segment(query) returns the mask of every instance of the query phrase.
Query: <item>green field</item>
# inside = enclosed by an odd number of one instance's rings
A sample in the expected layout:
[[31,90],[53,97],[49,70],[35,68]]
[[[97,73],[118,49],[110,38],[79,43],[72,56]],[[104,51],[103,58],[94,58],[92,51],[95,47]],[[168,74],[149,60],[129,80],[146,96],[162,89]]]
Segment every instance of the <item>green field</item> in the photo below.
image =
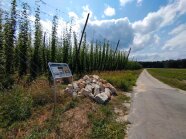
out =
[[186,69],[148,69],[149,73],[158,79],[167,84],[173,87],[180,88],[178,89],[186,90]]

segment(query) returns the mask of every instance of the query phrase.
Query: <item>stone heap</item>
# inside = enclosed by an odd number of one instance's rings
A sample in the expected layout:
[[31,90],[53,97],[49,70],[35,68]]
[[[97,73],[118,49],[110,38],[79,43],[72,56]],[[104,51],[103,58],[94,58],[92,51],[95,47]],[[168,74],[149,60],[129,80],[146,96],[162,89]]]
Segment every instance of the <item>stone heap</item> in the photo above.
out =
[[116,89],[109,83],[105,80],[101,79],[98,75],[89,75],[91,76],[86,75],[81,79],[79,80],[72,83],[73,84],[68,84],[67,88],[63,91],[66,93],[68,93],[70,94],[74,97],[81,96],[86,96],[92,99],[101,104],[105,104],[104,103],[110,100],[112,95],[116,95]]

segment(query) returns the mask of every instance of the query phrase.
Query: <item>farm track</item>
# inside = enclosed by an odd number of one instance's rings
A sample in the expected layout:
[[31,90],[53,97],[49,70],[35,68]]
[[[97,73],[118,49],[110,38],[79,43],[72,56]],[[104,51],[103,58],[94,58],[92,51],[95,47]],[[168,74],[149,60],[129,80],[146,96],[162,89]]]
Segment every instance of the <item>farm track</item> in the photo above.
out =
[[132,124],[129,130],[128,138],[131,139],[186,139],[186,91],[179,90],[171,87],[161,82],[153,77],[145,70],[144,70],[139,77],[137,81],[137,85],[134,89],[132,101],[132,107],[129,116],[129,120]]

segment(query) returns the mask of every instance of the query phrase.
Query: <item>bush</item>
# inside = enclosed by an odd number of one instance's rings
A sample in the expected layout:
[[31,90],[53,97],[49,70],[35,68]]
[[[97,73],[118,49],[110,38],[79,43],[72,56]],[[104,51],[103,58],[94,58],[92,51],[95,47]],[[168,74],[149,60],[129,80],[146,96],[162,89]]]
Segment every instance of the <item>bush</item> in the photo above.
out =
[[128,61],[127,64],[127,66],[126,66],[128,70],[135,70],[142,69],[142,65],[140,63],[133,61]]
[[33,103],[32,99],[29,94],[25,93],[22,87],[18,86],[14,86],[13,89],[8,92],[4,92],[0,94],[0,127],[6,127],[10,125],[14,122],[17,121],[24,120],[30,116],[31,115],[32,101]]
[[5,76],[7,77],[2,77],[2,79],[0,81],[1,81],[0,84],[0,90],[6,89],[10,89],[13,85],[14,83],[14,79],[10,76]]

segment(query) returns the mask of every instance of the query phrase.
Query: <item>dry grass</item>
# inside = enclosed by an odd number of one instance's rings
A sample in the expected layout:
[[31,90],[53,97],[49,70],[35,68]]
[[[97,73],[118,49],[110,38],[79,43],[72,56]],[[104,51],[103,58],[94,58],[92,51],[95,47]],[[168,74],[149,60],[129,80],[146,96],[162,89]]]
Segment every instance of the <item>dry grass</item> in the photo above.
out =
[[[113,97],[110,102],[106,105],[99,105],[91,100],[85,97],[74,99],[66,94],[63,93],[63,89],[67,86],[65,85],[58,85],[57,102],[55,113],[55,116],[54,113],[53,94],[53,90],[49,84],[46,78],[42,77],[34,81],[29,86],[25,86],[25,93],[29,93],[32,97],[34,105],[33,104],[31,115],[28,119],[21,121],[14,122],[11,126],[4,128],[0,128],[0,138],[44,138],[48,139],[55,138],[62,138],[67,139],[71,138],[75,139],[94,138],[102,137],[109,138],[123,138],[125,134],[125,124],[122,123],[118,123],[115,121],[116,117],[114,110],[115,107],[122,109],[123,113],[125,114],[127,110],[122,105],[122,103],[129,100],[122,92],[118,92],[118,96]],[[112,76],[116,76],[117,78],[126,77],[129,75],[125,72],[120,73],[118,72],[104,72],[100,73],[101,77],[105,77],[112,78]],[[129,74],[133,77],[133,73]],[[134,74],[135,77],[138,72]]]

